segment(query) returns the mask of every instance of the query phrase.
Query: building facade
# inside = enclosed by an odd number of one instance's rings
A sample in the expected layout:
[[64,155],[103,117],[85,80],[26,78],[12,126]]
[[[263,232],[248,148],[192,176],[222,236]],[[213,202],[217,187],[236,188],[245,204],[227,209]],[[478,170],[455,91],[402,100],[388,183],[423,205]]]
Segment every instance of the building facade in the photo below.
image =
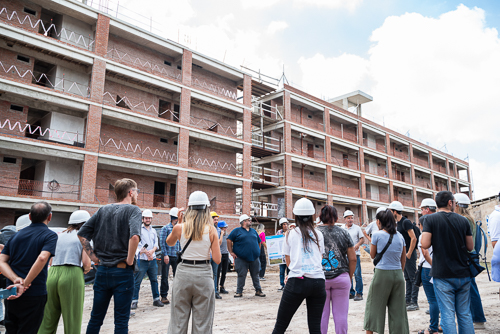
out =
[[195,190],[207,191],[213,209],[234,227],[240,213],[251,214],[271,228],[280,216],[292,217],[292,206],[299,197],[306,196],[316,203],[318,211],[326,203],[335,205],[340,212],[349,209],[354,211],[359,222],[373,219],[376,208],[393,200],[402,201],[409,219],[416,220],[421,199],[433,196],[440,190],[471,193],[468,163],[427,146],[348,111],[337,103],[331,103],[305,93],[291,86],[273,87],[262,82],[250,74],[130,24],[77,1],[0,1],[0,226],[11,224],[37,200],[44,199],[53,205],[54,226],[63,226],[73,210],[84,209],[94,212],[102,205],[114,202],[113,184],[118,178],[128,177],[136,180],[141,191],[138,206],[154,210],[156,224],[166,224],[170,207],[186,207],[188,195]]

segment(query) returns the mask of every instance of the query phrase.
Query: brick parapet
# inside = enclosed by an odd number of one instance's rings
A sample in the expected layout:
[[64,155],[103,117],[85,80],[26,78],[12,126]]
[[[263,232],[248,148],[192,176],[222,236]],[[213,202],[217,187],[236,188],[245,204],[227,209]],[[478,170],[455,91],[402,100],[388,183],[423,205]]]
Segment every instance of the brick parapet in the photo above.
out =
[[96,26],[95,49],[96,54],[103,57],[106,56],[108,47],[109,34],[110,18],[100,13],[99,12]]
[[182,82],[184,85],[191,86],[192,84],[192,52],[186,49],[183,50],[182,61]]

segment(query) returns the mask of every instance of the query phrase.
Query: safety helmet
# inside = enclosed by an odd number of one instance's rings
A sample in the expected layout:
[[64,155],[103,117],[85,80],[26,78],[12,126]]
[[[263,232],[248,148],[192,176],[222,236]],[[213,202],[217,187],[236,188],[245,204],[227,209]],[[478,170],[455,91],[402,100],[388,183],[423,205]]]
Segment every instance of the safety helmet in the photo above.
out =
[[223,228],[228,227],[227,223],[224,221],[219,221],[218,223],[218,227],[221,228]]
[[241,223],[246,220],[250,219],[250,217],[248,215],[244,214],[242,214],[239,218],[239,222]]
[[466,194],[462,193],[456,193],[458,194],[454,194],[454,197],[456,202],[458,206],[465,208],[467,208],[471,203],[470,199]]
[[26,227],[31,224],[31,220],[29,218],[29,214],[27,214],[20,216],[16,221],[16,227],[17,231],[18,231]]
[[385,207],[380,207],[376,210],[376,214],[380,213],[379,212],[385,211],[388,209]]
[[292,222],[288,225],[292,226],[296,226],[296,223],[294,222]]
[[197,210],[202,210],[208,207],[210,207],[210,202],[206,193],[202,191],[196,191],[192,193],[191,193],[189,197],[188,204],[192,209]]
[[86,222],[90,219],[91,216],[90,215],[87,211],[83,210],[75,210],[70,216],[68,223],[69,225],[74,224],[78,224]]
[[144,210],[142,213],[142,217],[145,218],[152,218],[153,216],[152,211],[148,209]]
[[402,204],[400,204],[402,203],[398,201],[394,201],[392,202],[391,202],[388,208],[389,209],[399,211],[401,212],[404,209]]
[[174,207],[170,209],[169,214],[172,217],[178,217],[178,213],[179,211],[177,207]]
[[421,203],[420,208],[428,207],[434,210],[437,208],[437,205],[435,201],[431,198],[424,198]]
[[315,209],[313,204],[309,199],[305,198],[299,198],[301,199],[297,200],[294,206],[293,210],[293,214],[299,216],[311,216],[315,214]]
[[215,211],[211,211],[213,212],[210,212],[210,214],[212,218],[216,217],[220,217],[219,216]]
[[349,216],[354,216],[354,213],[350,210],[346,210],[343,215],[344,219],[345,218]]
[[282,217],[279,221],[279,225],[282,225],[284,223],[288,223],[288,219],[286,217]]

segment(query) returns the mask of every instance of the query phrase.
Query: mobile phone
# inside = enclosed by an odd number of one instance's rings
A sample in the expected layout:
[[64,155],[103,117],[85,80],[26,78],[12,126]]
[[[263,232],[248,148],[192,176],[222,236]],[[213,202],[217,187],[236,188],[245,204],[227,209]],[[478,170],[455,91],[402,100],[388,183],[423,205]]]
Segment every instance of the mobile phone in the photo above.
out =
[[142,247],[144,248],[148,248],[148,244],[147,243]]
[[6,299],[10,296],[18,294],[17,293],[17,286],[16,288],[15,286],[10,289],[0,289],[0,299]]

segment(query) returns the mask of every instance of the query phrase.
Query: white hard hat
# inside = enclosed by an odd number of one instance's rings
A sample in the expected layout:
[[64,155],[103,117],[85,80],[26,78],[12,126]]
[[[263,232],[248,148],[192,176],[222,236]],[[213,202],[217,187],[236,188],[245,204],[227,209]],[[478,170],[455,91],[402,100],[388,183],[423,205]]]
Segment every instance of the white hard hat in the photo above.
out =
[[427,207],[431,207],[436,208],[437,206],[436,202],[431,198],[424,198],[421,203],[420,208]]
[[142,213],[142,217],[145,218],[145,217],[148,218],[152,218],[153,216],[152,211],[148,209],[144,210]]
[[86,222],[89,220],[91,216],[90,215],[87,211],[83,210],[76,210],[71,214],[69,219],[68,224],[78,224]]
[[315,214],[315,209],[313,204],[309,199],[305,198],[300,198],[302,199],[297,200],[294,206],[293,210],[293,214],[297,215],[298,216],[311,216]]
[[288,219],[286,217],[282,217],[279,221],[279,224],[282,225],[284,223],[288,223]]
[[354,216],[354,213],[350,210],[346,210],[343,215],[344,219],[345,218],[349,216]]
[[243,214],[239,217],[239,221],[240,223],[246,220],[250,219],[250,217],[248,215],[244,214]]
[[174,207],[170,209],[169,214],[172,217],[178,217],[178,215],[179,209],[176,207]]
[[403,209],[404,209],[402,204],[400,204],[402,203],[398,201],[395,201],[391,202],[388,208],[389,209],[399,211],[403,211]]
[[31,224],[31,220],[29,218],[29,214],[27,214],[20,216],[16,221],[16,228],[18,231],[26,227]]
[[380,213],[379,212],[385,211],[388,209],[385,207],[380,207],[376,210],[376,214]]
[[288,225],[292,226],[296,226],[296,223],[294,222],[292,222]]
[[192,193],[189,195],[188,206],[203,206],[210,207],[210,202],[206,193],[202,191],[196,191]]
[[458,193],[453,195],[457,204],[461,207],[467,208],[471,203],[470,199],[466,194],[462,193]]

